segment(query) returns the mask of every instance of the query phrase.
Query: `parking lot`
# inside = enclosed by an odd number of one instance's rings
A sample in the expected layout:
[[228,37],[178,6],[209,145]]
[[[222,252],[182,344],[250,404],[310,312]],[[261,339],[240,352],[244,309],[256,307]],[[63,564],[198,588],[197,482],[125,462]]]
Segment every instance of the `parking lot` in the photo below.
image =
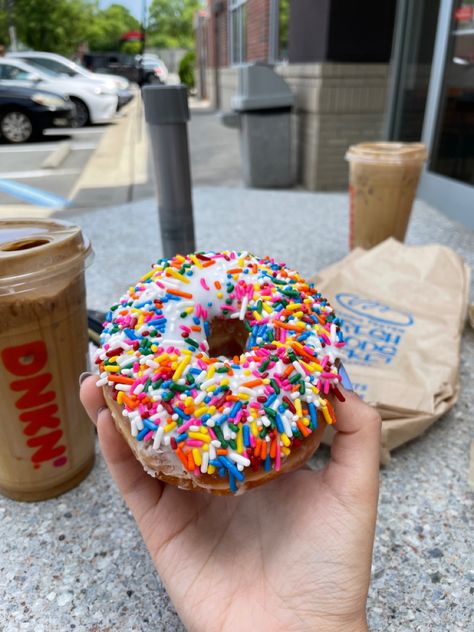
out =
[[0,142],[0,216],[48,215],[59,210],[70,208],[102,206],[127,202],[153,193],[153,186],[149,171],[148,150],[140,96],[138,92],[135,99],[115,116],[111,123],[80,128],[48,129],[38,141],[16,145]]
[[0,204],[5,205],[32,203],[37,203],[51,194],[51,204],[56,196],[58,204],[61,199],[67,202],[75,184],[106,129],[107,125],[84,128],[59,130],[55,129],[46,130],[43,137],[39,141],[17,145],[0,143]]
[[[155,196],[148,142],[148,131],[145,123],[140,93],[136,98],[120,112],[110,124],[77,129],[47,130],[42,141],[18,145],[0,144],[0,217],[47,216],[64,209],[95,208],[117,205]],[[238,135],[237,131],[223,126],[218,116],[205,104],[198,104],[191,98],[190,103],[191,116],[188,126],[192,179],[194,186],[242,186]]]

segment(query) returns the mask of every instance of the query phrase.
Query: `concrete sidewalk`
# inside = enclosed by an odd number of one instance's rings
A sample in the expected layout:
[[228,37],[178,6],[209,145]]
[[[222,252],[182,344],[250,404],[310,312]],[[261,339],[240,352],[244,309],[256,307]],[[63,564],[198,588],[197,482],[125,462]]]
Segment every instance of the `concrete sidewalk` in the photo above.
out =
[[217,113],[208,108],[204,109],[198,105],[194,106],[191,102],[191,118],[188,126],[192,176],[193,184],[197,186],[243,186],[238,130],[226,128],[221,122]]
[[[197,187],[193,191],[194,218],[197,249],[221,250],[225,248],[247,250],[261,256],[270,255],[296,269],[305,277],[309,277],[348,254],[349,201],[346,193],[318,193],[299,191],[259,190],[236,187]],[[90,307],[106,310],[124,289],[139,278],[152,262],[163,255],[156,198],[152,197],[126,205],[96,209],[70,209],[60,216],[81,225],[96,248],[95,262],[88,272],[90,282],[88,293]],[[474,232],[450,220],[421,201],[416,201],[406,239],[407,244],[440,243],[452,248],[474,269]],[[112,281],[105,286],[100,283],[106,269]],[[120,244],[121,248],[108,248],[107,243]],[[472,302],[474,298],[474,275],[471,280],[472,286]],[[123,252],[128,253],[125,266]]]

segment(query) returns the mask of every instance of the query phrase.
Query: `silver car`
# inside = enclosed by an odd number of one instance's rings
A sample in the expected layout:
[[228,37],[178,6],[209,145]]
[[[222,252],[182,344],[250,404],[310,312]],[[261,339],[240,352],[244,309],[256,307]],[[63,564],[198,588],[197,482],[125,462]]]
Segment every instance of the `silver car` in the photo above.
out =
[[68,77],[49,71],[41,70],[26,63],[19,59],[9,57],[0,59],[0,84],[6,85],[27,86],[31,87],[35,86],[39,88],[67,95],[76,106],[76,113],[75,126],[81,127],[90,123],[100,123],[109,122],[113,117],[117,108],[118,98],[116,90],[88,81],[73,80]]

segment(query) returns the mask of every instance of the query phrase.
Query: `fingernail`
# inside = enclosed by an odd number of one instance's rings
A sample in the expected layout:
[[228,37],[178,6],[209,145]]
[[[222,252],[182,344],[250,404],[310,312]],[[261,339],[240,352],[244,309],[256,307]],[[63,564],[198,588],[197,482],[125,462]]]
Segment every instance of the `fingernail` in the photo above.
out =
[[93,375],[93,373],[91,372],[82,372],[79,377],[79,386],[81,386],[84,381],[89,377]]
[[342,379],[341,382],[345,390],[349,391],[353,391],[354,389],[352,383],[346,370],[342,362],[340,362],[338,369],[340,375]]

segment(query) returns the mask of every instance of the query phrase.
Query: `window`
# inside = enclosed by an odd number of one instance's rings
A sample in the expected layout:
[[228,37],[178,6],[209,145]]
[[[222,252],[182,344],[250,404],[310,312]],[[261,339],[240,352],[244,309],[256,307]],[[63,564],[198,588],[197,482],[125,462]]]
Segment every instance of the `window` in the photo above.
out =
[[270,0],[270,28],[269,59],[270,62],[284,61],[288,59],[288,31],[290,7],[290,0]]
[[56,61],[48,58],[31,57],[23,57],[28,63],[41,69],[45,69],[58,74],[65,74],[69,76],[73,76],[77,74],[75,71],[70,69],[66,65]]
[[0,67],[0,78],[3,80],[28,80],[30,73],[24,70],[12,65],[2,64]]
[[229,38],[230,60],[231,64],[242,64],[246,59],[246,0],[229,0]]

